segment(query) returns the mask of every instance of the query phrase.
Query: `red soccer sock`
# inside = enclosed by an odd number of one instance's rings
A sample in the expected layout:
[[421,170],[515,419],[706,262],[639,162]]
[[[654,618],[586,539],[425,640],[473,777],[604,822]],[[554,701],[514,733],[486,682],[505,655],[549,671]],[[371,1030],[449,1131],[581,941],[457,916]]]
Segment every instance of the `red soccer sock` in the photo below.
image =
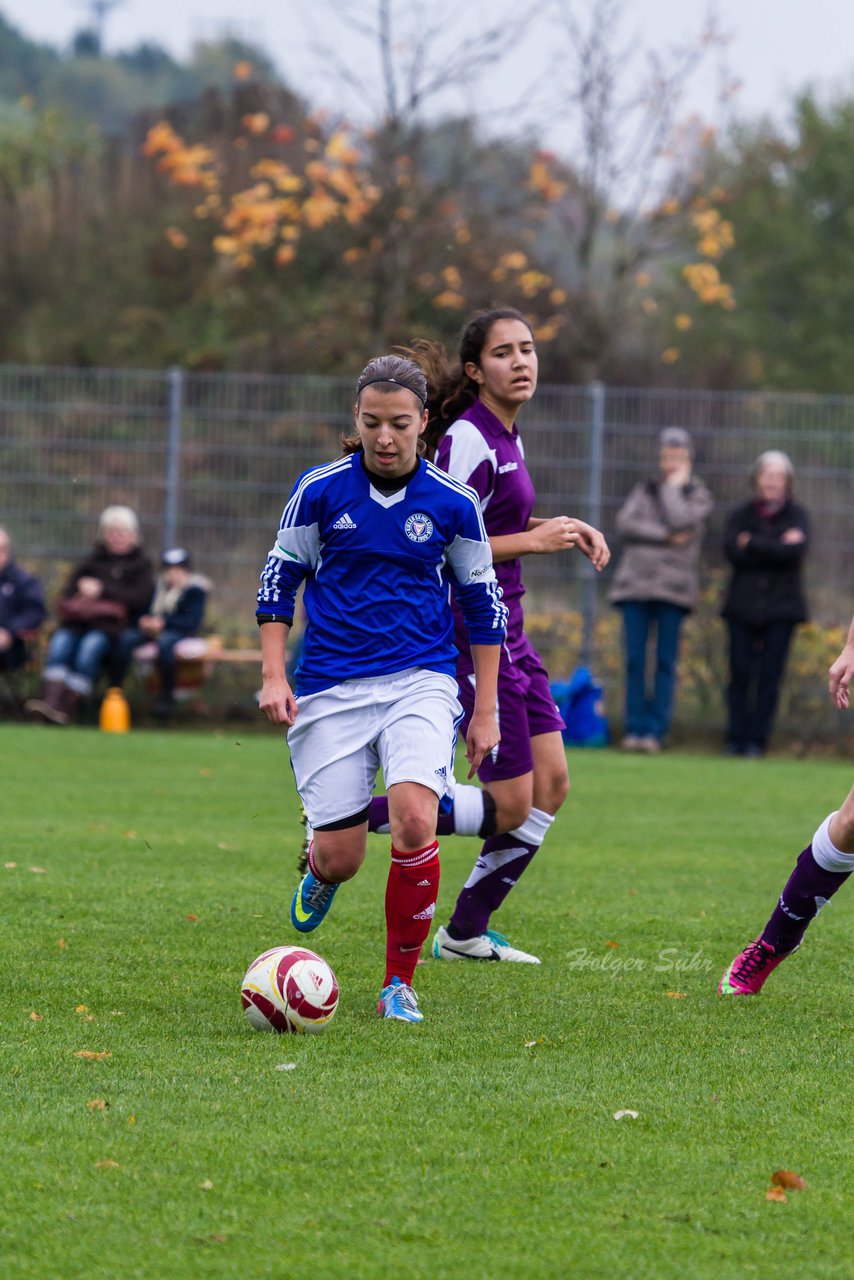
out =
[[388,985],[394,975],[410,986],[422,946],[429,933],[436,906],[440,874],[438,842],[434,841],[427,846],[414,852],[403,853],[392,847],[385,903],[387,928],[386,973],[384,985]]
[[331,883],[318,869],[316,861],[314,843],[312,839],[309,845],[307,857],[307,862],[308,868],[311,873],[316,879],[325,884]]

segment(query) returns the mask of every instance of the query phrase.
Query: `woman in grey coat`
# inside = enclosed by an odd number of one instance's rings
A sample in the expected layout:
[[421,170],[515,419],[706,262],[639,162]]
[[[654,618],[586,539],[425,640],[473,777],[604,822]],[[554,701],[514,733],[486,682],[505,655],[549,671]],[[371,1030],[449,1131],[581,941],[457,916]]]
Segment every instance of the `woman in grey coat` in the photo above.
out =
[[[620,510],[616,522],[623,546],[608,599],[623,611],[626,670],[626,692],[623,749],[658,752],[671,724],[680,630],[684,618],[696,605],[699,594],[699,553],[705,522],[713,507],[713,499],[706,486],[692,475],[692,445],[689,433],[681,428],[666,428],[659,436],[659,476],[635,485]],[[655,667],[652,689],[646,689],[647,647],[655,633]]]

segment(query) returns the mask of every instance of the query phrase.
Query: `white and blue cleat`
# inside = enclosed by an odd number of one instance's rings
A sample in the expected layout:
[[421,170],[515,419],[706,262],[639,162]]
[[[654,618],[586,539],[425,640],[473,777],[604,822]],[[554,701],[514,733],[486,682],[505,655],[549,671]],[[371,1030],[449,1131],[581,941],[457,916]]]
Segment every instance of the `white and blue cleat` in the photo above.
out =
[[415,1023],[423,1021],[423,1014],[419,1011],[417,997],[413,989],[408,985],[402,982],[397,976],[393,976],[389,985],[381,991],[378,1006],[378,1012],[383,1018]]

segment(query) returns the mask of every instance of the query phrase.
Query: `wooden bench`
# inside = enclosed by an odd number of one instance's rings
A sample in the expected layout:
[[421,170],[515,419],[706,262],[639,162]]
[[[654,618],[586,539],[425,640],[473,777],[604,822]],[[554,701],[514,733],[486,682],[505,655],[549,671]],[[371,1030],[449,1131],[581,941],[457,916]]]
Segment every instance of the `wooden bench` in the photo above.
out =
[[[223,647],[221,640],[218,636],[190,637],[178,641],[175,647],[176,665],[176,697],[180,699],[190,697],[199,691],[211,674],[215,664],[260,665],[262,658],[261,649],[231,649]],[[149,641],[134,650],[134,659],[144,677],[152,676],[156,665],[157,647],[156,641]]]

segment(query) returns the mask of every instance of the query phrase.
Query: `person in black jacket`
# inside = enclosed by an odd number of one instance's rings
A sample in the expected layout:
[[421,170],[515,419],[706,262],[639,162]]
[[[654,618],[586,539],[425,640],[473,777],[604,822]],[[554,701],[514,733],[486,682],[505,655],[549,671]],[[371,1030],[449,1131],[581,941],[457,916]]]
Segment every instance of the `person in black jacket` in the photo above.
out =
[[772,727],[794,627],[808,618],[800,571],[809,544],[809,515],[792,497],[793,467],[786,453],[771,450],[759,455],[751,474],[754,497],[730,513],[725,532],[725,553],[733,568],[722,610],[729,632],[730,679],[728,689],[728,726],[725,753],[758,757],[764,754]]
[[38,579],[15,564],[12,555],[11,538],[6,530],[0,526],[0,672],[9,672],[23,665],[27,657],[26,638],[41,626],[46,616],[42,587]]
[[135,625],[150,600],[153,588],[152,564],[141,546],[139,524],[135,513],[128,506],[108,506],[100,517],[97,542],[88,556],[71,572],[56,607],[60,625],[50,638],[43,674],[43,684],[40,697],[28,700],[24,708],[32,718],[59,725],[67,725],[81,697],[89,697],[105,662],[118,650],[119,637],[126,627]]
[[152,640],[157,646],[157,667],[161,691],[152,708],[153,715],[166,720],[175,709],[176,647],[179,641],[197,635],[202,624],[210,582],[201,575],[192,573],[189,553],[182,548],[173,548],[163,552],[162,571],[157,580],[153,597],[145,614],[140,618],[137,626],[124,632],[121,638],[118,684],[124,678],[135,649]]

